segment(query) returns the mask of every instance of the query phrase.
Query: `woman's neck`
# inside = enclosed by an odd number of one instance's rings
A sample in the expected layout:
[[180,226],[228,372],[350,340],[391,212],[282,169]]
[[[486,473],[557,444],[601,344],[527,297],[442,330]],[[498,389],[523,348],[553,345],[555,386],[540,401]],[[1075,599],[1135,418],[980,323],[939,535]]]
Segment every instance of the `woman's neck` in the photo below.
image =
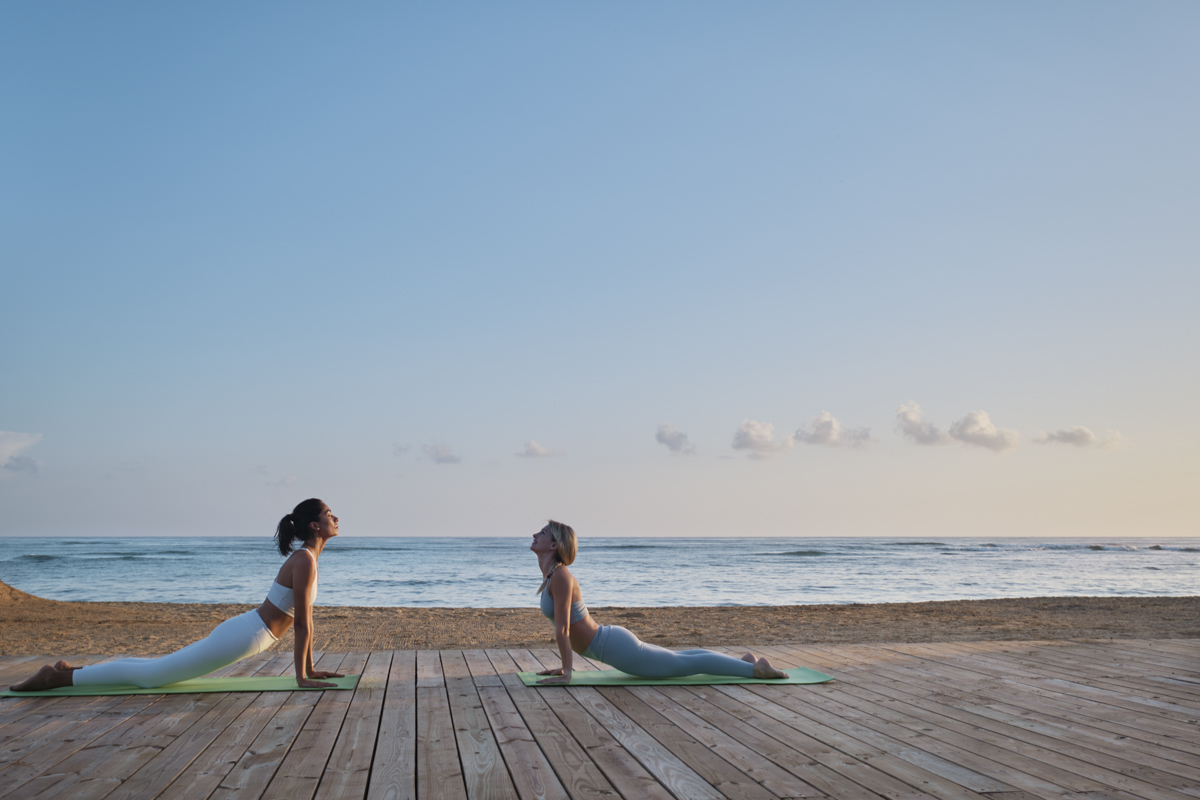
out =
[[560,564],[552,552],[547,554],[539,554],[539,566],[544,578],[548,577]]

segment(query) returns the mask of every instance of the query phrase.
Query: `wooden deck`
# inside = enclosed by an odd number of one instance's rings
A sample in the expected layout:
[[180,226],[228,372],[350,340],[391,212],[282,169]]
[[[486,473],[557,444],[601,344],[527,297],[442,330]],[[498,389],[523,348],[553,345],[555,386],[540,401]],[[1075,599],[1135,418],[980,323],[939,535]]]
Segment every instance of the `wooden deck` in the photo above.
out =
[[[707,800],[767,800],[779,798],[1062,800],[1193,800],[1200,797],[1200,640],[1110,640],[1106,641],[807,646],[759,648],[784,666],[811,666],[838,678],[826,685],[527,689],[513,673],[557,663],[549,650],[386,651],[320,654],[319,667],[363,673],[355,692],[172,695],[86,698],[17,698],[0,700],[0,799],[204,800],[384,798]],[[291,654],[265,654],[226,670],[227,674],[287,674]],[[0,658],[0,681],[26,675],[46,659]]]

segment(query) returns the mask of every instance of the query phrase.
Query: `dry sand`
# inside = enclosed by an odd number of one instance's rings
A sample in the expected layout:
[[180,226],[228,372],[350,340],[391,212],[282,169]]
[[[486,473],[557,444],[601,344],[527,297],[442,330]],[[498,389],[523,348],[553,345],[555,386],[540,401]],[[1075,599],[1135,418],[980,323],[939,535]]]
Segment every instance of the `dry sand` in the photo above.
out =
[[[670,647],[796,643],[932,642],[986,640],[1040,640],[1094,638],[1200,638],[1200,597],[1099,597],[1035,598],[882,604],[721,607],[591,608],[596,622],[626,626],[645,641]],[[159,654],[172,651],[203,637],[220,622],[253,606],[122,602],[60,602],[35,597],[0,583],[0,655]],[[400,608],[318,606],[315,612],[316,650],[439,649],[553,647],[552,626],[536,609]],[[293,642],[290,633],[272,649],[290,651]]]

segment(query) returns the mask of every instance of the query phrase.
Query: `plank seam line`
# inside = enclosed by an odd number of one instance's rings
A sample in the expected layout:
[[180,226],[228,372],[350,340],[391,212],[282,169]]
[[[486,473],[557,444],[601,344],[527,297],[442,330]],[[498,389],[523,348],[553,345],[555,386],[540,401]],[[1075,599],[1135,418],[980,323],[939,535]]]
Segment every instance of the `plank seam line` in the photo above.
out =
[[[565,792],[570,782],[556,769],[553,762],[546,755],[541,744],[530,726],[529,721],[522,713],[519,705],[512,696],[510,687],[501,680],[500,684],[518,716],[524,724],[536,749],[541,753],[551,771],[562,786]],[[504,765],[515,788],[517,784],[513,773],[513,769],[508,763],[504,755],[503,751],[500,751],[501,756],[501,760]],[[479,690],[479,686],[475,686],[477,694]],[[497,736],[497,746],[499,750],[499,740]],[[489,727],[491,727],[491,722],[489,718]],[[495,737],[495,732],[493,729],[493,734]],[[499,673],[495,674],[499,677]],[[472,681],[474,685],[474,677]],[[495,666],[493,663],[493,670]]]
[[[314,703],[299,725],[296,732],[288,746],[287,750],[279,759],[269,778],[264,782],[262,791],[259,794],[260,797],[270,786],[274,780],[291,750],[295,740],[303,730],[316,707],[316,703]],[[267,722],[269,726],[272,719],[286,707],[287,701],[286,699]],[[249,746],[239,759],[244,758],[250,751]],[[294,695],[298,692],[290,692],[289,695]],[[249,744],[253,745],[253,741]],[[222,787],[218,785],[218,789]]]
[[[354,695],[358,694],[357,684],[355,691],[347,705],[346,709],[342,716],[341,721],[339,724],[337,734],[334,736],[332,745],[322,767],[321,773],[313,792],[312,797],[315,797],[319,791],[325,774],[329,767],[329,763],[336,748],[338,740],[345,725],[345,721],[348,716],[349,709],[354,699]],[[324,699],[326,692],[331,690],[322,690],[321,697],[318,702]],[[366,665],[366,661],[364,661],[362,669],[365,671]],[[316,709],[316,703],[312,708]],[[360,684],[362,676],[360,674]],[[282,758],[280,763],[282,766]],[[300,735],[298,731],[297,736]]]
[[[387,706],[387,699],[392,687],[391,674],[392,667],[396,654],[394,649],[388,663],[388,672],[385,678],[385,684],[383,696],[380,701],[380,713],[378,717],[371,757],[368,766],[364,800],[370,793],[372,782],[375,760],[379,744],[382,723]],[[414,688],[414,705],[415,703],[415,686]]]
[[[453,706],[449,698],[449,688],[446,677],[445,666],[442,662],[442,651],[437,649],[439,668],[441,672],[441,690],[446,702],[447,715],[450,720],[451,733],[454,744],[455,753],[459,766],[459,774],[462,778],[464,793],[467,787],[467,777],[466,765],[458,740],[453,711]],[[491,720],[488,719],[489,730],[491,728]],[[499,740],[497,739],[497,749],[499,752]],[[500,761],[504,761],[502,752]],[[474,688],[474,681],[472,677],[472,687]],[[484,711],[485,718],[487,718],[486,709]],[[418,739],[421,737],[418,730]],[[478,691],[476,687],[476,693],[478,698]],[[480,702],[482,708],[482,698]]]

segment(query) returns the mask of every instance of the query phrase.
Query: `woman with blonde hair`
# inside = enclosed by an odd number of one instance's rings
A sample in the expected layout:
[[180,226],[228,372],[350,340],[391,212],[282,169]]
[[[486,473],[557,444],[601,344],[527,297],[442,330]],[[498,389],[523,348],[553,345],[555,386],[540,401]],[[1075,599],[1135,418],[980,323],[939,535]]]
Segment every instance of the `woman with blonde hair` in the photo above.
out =
[[534,537],[530,549],[537,555],[543,578],[539,591],[541,612],[554,623],[556,640],[562,661],[562,667],[543,671],[538,674],[551,676],[539,682],[545,684],[567,684],[571,680],[574,652],[609,665],[628,674],[648,678],[665,678],[699,674],[777,679],[788,678],[787,674],[771,665],[765,657],[757,658],[749,652],[738,658],[703,649],[673,651],[643,642],[622,626],[599,626],[589,615],[578,583],[567,567],[574,562],[577,551],[576,534],[570,526],[551,520]]
[[281,554],[286,557],[262,604],[258,607],[221,623],[205,638],[170,654],[156,658],[126,658],[90,666],[74,667],[62,660],[45,666],[29,679],[9,687],[14,691],[39,691],[68,686],[112,685],[155,688],[202,676],[272,647],[295,622],[295,675],[300,688],[329,688],[337,685],[320,680],[343,676],[338,673],[314,670],[312,656],[313,631],[312,610],[317,590],[317,561],[327,542],[338,534],[338,519],[322,500],[313,498],[304,501],[282,519],[276,529],[275,542]]

